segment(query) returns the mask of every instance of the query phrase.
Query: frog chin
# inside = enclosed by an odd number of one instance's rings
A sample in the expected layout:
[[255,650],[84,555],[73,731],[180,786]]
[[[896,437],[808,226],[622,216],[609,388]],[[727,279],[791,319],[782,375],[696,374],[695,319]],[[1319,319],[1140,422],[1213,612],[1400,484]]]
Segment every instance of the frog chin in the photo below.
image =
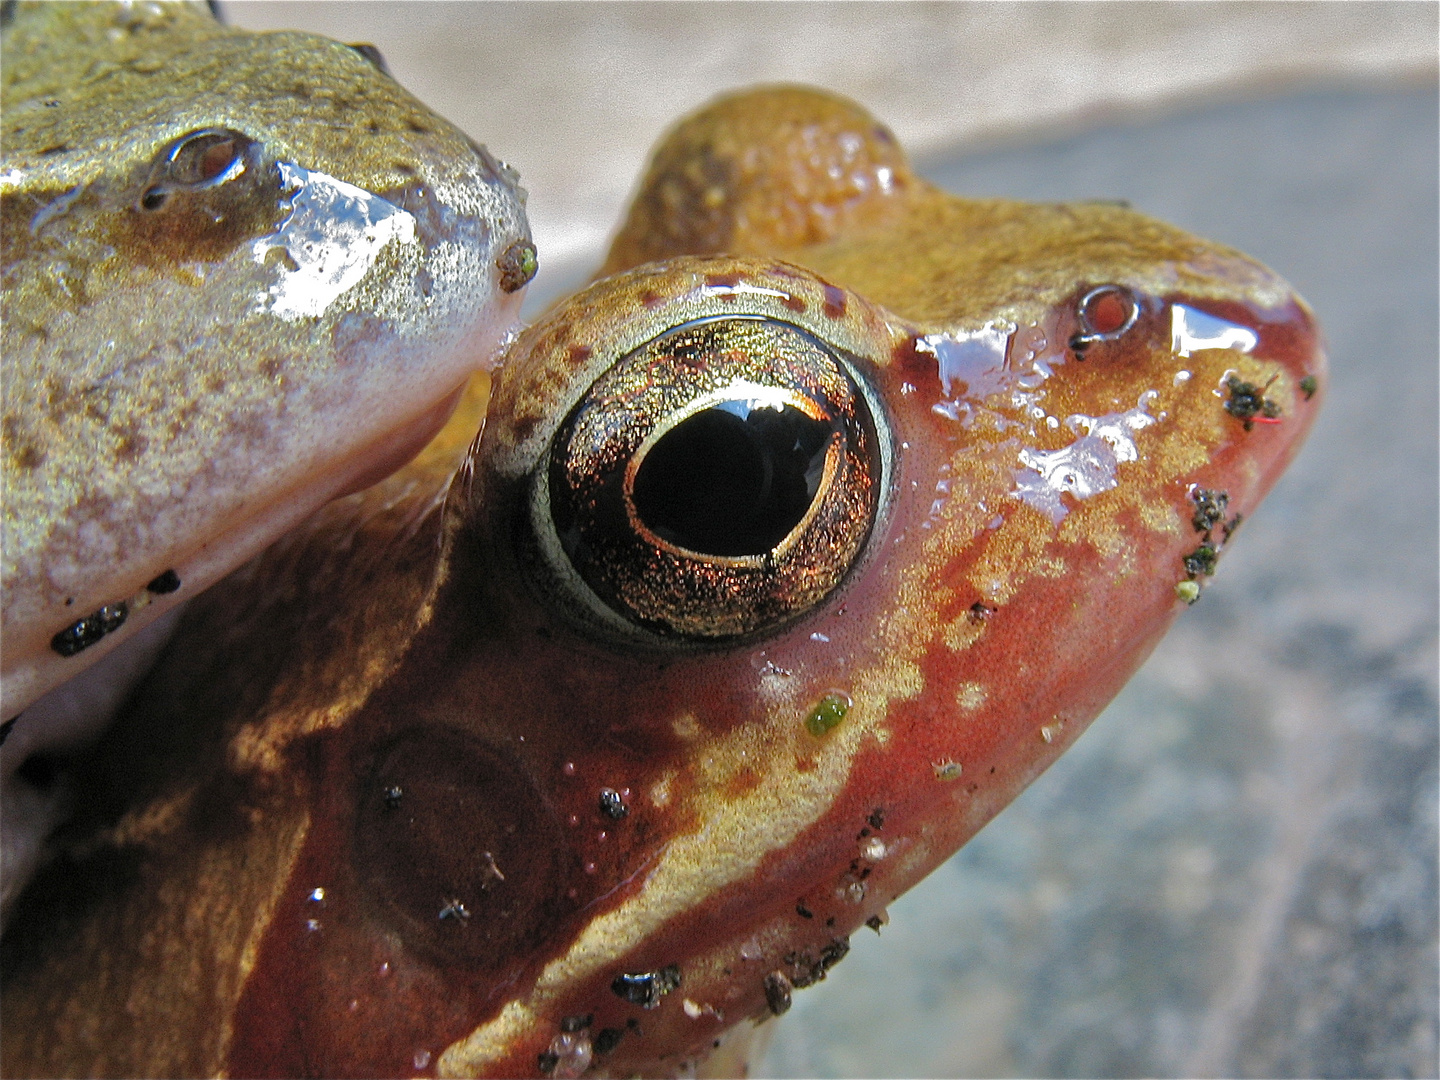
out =
[[441,430],[454,412],[466,389],[463,383],[430,409],[377,440],[346,464],[349,479],[333,497],[339,497],[360,491],[378,482],[409,463]]

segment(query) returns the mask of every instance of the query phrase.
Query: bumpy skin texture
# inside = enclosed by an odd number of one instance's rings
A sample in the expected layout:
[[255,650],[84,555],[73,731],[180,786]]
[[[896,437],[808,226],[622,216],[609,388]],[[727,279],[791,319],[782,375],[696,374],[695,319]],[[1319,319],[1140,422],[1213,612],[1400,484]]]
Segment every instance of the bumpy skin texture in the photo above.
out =
[[[464,379],[489,362],[516,324],[522,292],[506,252],[529,243],[522,196],[512,172],[405,92],[370,56],[334,41],[298,33],[253,34],[219,24],[201,4],[6,4],[0,226],[3,231],[3,634],[3,719],[9,719],[51,687],[72,678],[161,613],[241,564],[323,503],[397,468],[439,429]],[[86,616],[126,606],[126,622],[87,647],[63,656],[51,640]],[[168,570],[179,583],[168,591],[146,587]]]
[[[330,508],[190,610],[169,654],[94,763],[93,800],[69,861],[33,889],[6,948],[6,1072],[387,1075],[670,1075],[701,1061],[729,1028],[777,1012],[844,955],[847,937],[971,836],[1074,740],[1140,663],[1299,445],[1320,401],[1324,365],[1310,313],[1282,282],[1252,261],[1115,206],[1042,207],[952,198],[913,178],[890,137],[857,107],[810,90],[778,89],[735,95],[684,122],[662,146],[602,280],[555,309],[510,349],[480,438],[442,491],[464,429],[458,423],[411,469]],[[743,356],[724,335],[757,319],[824,344],[875,413],[873,464],[881,483],[856,561],[821,601],[741,639],[687,640],[623,621],[564,562],[590,557],[550,507],[563,473],[552,462],[593,386],[662,339],[699,385]],[[645,557],[639,576],[664,595],[669,563]],[[184,743],[158,738],[186,718]],[[722,348],[694,344],[717,327]]]

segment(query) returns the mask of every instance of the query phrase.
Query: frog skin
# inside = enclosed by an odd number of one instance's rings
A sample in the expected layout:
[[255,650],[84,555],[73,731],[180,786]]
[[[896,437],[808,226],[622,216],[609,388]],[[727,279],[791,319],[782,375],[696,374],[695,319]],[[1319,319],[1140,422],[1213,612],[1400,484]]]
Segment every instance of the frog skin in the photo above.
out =
[[465,378],[488,363],[514,328],[534,254],[514,173],[395,84],[375,51],[300,33],[254,34],[221,25],[202,4],[5,4],[3,12],[3,387],[3,715],[9,719],[250,557],[328,500],[398,468],[440,429]]
[[1283,282],[1250,259],[1114,205],[1043,206],[950,197],[913,177],[892,137],[857,106],[816,91],[781,87],[726,97],[683,123],[661,144],[601,280],[556,307],[509,348],[478,440],[458,418],[412,467],[327,509],[189,608],[167,655],[87,766],[89,801],[62,860],[23,899],[3,955],[6,1074],[451,1075],[677,1075],[737,1043],[845,956],[849,937],[970,837],[1069,745],[1140,664],[1297,449],[1321,401],[1325,365],[1312,315]]

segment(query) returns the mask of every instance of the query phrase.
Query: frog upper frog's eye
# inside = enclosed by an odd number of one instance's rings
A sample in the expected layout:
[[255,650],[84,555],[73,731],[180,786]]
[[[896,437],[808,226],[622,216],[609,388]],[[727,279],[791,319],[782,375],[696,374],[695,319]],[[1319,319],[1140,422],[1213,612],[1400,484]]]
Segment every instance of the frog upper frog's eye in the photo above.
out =
[[254,140],[235,130],[223,128],[209,128],[190,132],[171,142],[157,155],[136,204],[140,211],[155,212],[164,208],[176,192],[212,189],[240,177],[248,169],[258,168],[258,147]]
[[1140,305],[1134,294],[1124,286],[1109,284],[1091,289],[1082,296],[1076,307],[1077,331],[1070,340],[1071,349],[1081,354],[1091,344],[1117,340],[1134,326],[1140,312]]
[[536,478],[530,513],[546,570],[586,607],[585,616],[623,632],[681,641],[713,641],[764,632],[800,616],[837,587],[863,552],[880,508],[890,439],[878,403],[848,358],[803,329],[771,318],[723,316],[675,326],[633,349],[596,379],[561,424]]

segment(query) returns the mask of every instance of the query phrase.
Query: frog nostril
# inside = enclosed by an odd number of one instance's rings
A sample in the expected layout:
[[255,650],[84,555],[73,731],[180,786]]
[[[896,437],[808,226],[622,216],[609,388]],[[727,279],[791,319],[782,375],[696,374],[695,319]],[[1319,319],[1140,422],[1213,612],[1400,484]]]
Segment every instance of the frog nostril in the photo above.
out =
[[1122,285],[1101,285],[1088,291],[1079,301],[1076,312],[1079,330],[1070,340],[1070,347],[1078,354],[1090,345],[1098,342],[1115,340],[1127,332],[1135,323],[1139,315],[1140,305],[1132,292]]
[[157,211],[163,207],[168,198],[168,192],[158,187],[146,189],[138,203],[139,207],[143,210],[151,212]]

